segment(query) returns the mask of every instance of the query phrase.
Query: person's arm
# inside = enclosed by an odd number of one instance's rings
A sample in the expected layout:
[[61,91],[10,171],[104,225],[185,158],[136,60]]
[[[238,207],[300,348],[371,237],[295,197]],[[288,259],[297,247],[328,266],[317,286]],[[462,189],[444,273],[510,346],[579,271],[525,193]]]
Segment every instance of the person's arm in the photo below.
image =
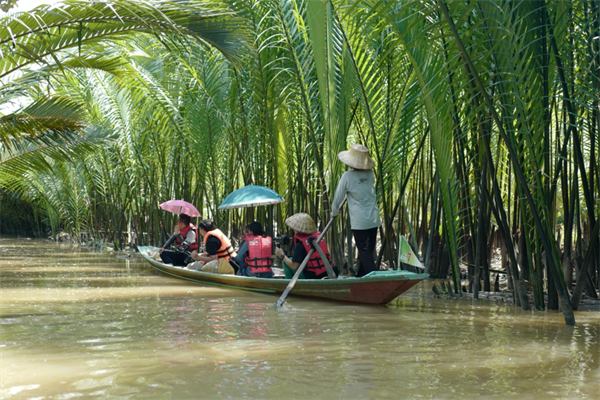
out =
[[159,253],[161,253],[173,243],[176,239],[176,233],[174,233],[165,243],[159,250]]
[[201,254],[194,252],[190,256],[195,260],[201,261],[206,263],[214,260],[218,259],[218,253],[217,255],[218,250],[221,246],[221,243],[219,239],[213,236],[212,236],[207,239],[206,244],[206,252]]
[[196,234],[193,229],[191,229],[187,232],[185,240],[189,243],[191,244],[196,242],[197,241]]
[[337,217],[339,212],[339,208],[343,201],[347,191],[347,176],[345,172],[340,179],[331,205],[331,217]]
[[218,257],[216,254],[211,256],[206,253],[199,254],[199,253],[195,251],[190,254],[191,258],[195,260],[204,262],[204,263],[212,261],[217,259]]
[[302,243],[297,243],[294,249],[294,256],[290,259],[281,248],[277,247],[275,251],[276,256],[278,257],[290,267],[294,270],[297,270],[307,254]]
[[180,231],[178,224],[177,223],[174,227],[174,232],[164,245],[159,249],[159,253],[161,253],[173,243],[176,239],[177,235]]
[[236,258],[235,256],[235,261],[239,264],[237,265],[242,265],[244,262],[244,260],[246,252],[248,252],[248,246],[246,241],[244,241],[238,252]]

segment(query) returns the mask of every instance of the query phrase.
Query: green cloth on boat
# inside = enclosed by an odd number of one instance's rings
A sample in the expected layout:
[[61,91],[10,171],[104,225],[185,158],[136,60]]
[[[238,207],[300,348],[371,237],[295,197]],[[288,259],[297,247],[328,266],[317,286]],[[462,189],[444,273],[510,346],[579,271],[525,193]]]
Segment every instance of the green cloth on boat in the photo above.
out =
[[[294,270],[284,262],[282,262],[285,275],[285,279],[292,279],[296,271]],[[305,279],[304,275],[302,272],[299,277],[299,279]]]

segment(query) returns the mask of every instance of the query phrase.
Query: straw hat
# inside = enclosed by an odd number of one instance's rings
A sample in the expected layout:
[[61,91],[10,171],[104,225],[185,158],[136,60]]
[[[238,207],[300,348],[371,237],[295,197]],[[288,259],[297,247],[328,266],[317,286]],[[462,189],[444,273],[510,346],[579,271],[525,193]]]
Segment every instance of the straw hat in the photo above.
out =
[[309,234],[316,233],[317,229],[316,225],[312,218],[306,213],[298,213],[288,217],[285,221],[286,225],[287,225],[292,229],[304,233]]
[[349,150],[340,152],[337,157],[345,164],[352,168],[363,170],[370,170],[374,168],[375,162],[370,158],[368,149],[366,146],[359,144],[353,144]]

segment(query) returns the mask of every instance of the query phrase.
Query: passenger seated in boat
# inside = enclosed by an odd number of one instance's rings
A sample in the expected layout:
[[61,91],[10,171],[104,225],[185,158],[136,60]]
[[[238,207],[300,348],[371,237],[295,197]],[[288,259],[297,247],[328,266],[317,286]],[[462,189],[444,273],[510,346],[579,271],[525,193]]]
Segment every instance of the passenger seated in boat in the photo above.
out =
[[191,258],[194,260],[199,261],[199,263],[193,263],[191,269],[202,269],[202,266],[214,261],[218,263],[219,260],[224,259],[228,260],[235,254],[230,241],[221,230],[217,229],[212,220],[205,219],[198,222],[198,229],[203,238],[206,251],[200,254],[196,251],[191,253]]
[[[176,225],[174,229],[174,233],[168,241],[159,250],[160,257],[163,263],[167,264],[171,264],[175,266],[186,266],[190,253],[198,250],[198,241],[197,243],[198,233],[196,228],[191,222],[191,217],[184,213],[180,214]],[[175,241],[176,245],[174,251],[165,250],[165,248],[170,246]]]
[[[285,224],[294,231],[294,253],[291,260],[280,247],[276,247],[275,254],[282,260],[287,279],[291,278],[303,261],[312,247],[308,239],[312,237],[316,240],[320,235],[313,220],[308,214],[302,213],[297,213],[286,219]],[[321,279],[327,276],[326,268],[319,254],[315,251],[312,255],[302,273],[300,278],[311,279]],[[322,240],[319,244],[331,265],[331,261],[326,241]],[[332,266],[337,276],[338,270]]]
[[255,221],[246,226],[246,234],[242,237],[244,241],[238,252],[235,260],[240,267],[240,274],[243,276],[269,278],[273,278],[272,263],[272,238],[263,231],[262,225],[259,222]]

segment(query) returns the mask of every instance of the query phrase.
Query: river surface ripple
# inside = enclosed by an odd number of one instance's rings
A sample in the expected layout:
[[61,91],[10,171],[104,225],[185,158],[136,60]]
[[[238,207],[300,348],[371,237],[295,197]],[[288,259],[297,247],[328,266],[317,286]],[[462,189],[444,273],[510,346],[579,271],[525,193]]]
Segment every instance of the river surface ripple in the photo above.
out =
[[508,303],[485,300],[444,300],[431,297],[430,283],[424,282],[385,306],[365,306],[290,297],[283,310],[275,309],[276,296],[195,284],[158,274],[137,254],[125,259],[109,253],[35,240],[0,239],[0,399],[69,399],[74,398],[127,399],[309,399],[488,398],[543,399],[549,398],[600,399],[600,312],[596,309],[576,312],[577,326],[566,327],[562,315],[555,312],[525,312]]

